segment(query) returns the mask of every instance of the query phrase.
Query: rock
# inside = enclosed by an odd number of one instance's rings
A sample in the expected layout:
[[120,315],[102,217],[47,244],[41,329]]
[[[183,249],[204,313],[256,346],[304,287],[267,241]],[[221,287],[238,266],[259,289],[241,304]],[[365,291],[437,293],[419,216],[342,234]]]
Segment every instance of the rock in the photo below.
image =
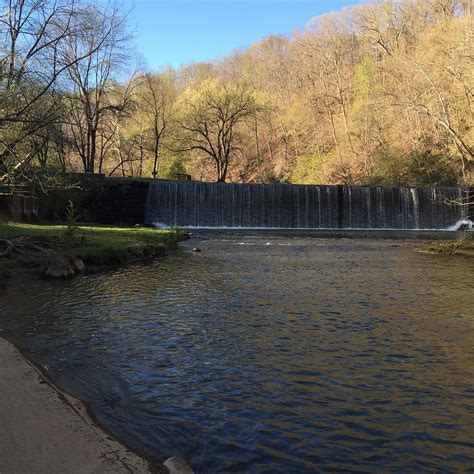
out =
[[74,270],[71,265],[70,261],[67,259],[60,259],[50,264],[45,274],[45,276],[53,278],[65,278],[69,276],[73,276],[75,274]]
[[195,247],[191,250],[194,252],[201,252],[201,249],[197,247]]
[[13,249],[13,245],[12,242],[6,239],[0,238],[0,257],[8,257],[11,253]]
[[189,467],[185,461],[178,457],[171,457],[164,462],[164,465],[168,470],[170,474],[193,474],[193,470]]
[[76,272],[84,272],[85,270],[85,265],[83,261],[79,258],[75,257],[71,257],[73,258],[70,258],[70,262],[72,269]]

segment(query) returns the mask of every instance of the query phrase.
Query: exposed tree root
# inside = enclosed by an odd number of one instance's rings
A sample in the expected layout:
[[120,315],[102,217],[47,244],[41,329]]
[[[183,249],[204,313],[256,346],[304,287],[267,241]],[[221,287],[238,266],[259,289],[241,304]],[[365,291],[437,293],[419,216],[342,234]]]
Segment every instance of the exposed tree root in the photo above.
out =
[[39,252],[44,253],[48,252],[52,248],[58,247],[54,243],[46,241],[42,241],[39,243],[32,239],[28,237],[21,236],[8,239],[0,238],[0,257],[8,257],[12,254],[18,254],[22,255],[28,252]]

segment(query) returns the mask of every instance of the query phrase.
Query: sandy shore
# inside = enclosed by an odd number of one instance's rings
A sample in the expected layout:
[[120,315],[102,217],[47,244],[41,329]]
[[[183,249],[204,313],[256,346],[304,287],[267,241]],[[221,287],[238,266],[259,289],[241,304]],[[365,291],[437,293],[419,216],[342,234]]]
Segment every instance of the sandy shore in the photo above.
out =
[[69,473],[134,473],[167,472],[167,469],[151,468],[147,462],[131,452],[99,428],[87,413],[82,403],[52,386],[10,343],[0,338],[0,474]]

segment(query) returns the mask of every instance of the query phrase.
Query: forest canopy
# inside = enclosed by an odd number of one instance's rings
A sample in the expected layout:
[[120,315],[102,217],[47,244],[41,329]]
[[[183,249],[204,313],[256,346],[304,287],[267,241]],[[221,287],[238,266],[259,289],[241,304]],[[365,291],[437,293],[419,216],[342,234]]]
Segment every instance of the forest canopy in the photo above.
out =
[[398,0],[376,1],[311,19],[305,29],[291,36],[272,36],[218,60],[154,72],[138,69],[130,74],[134,56],[127,13],[111,2],[106,8],[87,0],[0,0],[0,183],[38,180],[70,172],[104,173],[108,175],[172,178],[178,173],[188,173],[196,180],[239,182],[268,182],[394,185],[473,185],[474,179],[474,29],[471,0]]

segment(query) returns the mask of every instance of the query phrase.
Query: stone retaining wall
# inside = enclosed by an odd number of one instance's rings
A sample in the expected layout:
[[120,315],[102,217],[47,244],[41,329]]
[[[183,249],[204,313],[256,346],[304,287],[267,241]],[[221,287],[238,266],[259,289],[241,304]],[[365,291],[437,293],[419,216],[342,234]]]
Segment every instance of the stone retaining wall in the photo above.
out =
[[0,213],[10,220],[17,221],[38,221],[38,201],[36,196],[33,191],[26,193],[0,193]]
[[106,179],[102,185],[93,187],[89,203],[91,204],[90,210],[91,212],[90,219],[94,222],[106,224],[143,224],[145,221],[145,211],[149,182],[144,180],[124,180]]
[[82,220],[103,224],[122,224],[126,225],[143,224],[145,221],[145,211],[148,189],[150,180],[140,179],[103,178],[84,179],[81,203],[79,204]]
[[76,174],[67,176],[68,186],[62,189],[55,189],[39,195],[39,213],[42,221],[57,221],[66,219],[66,211],[69,201],[73,202],[75,214],[79,216],[79,222],[88,222],[101,224],[126,225],[143,224],[145,220],[145,209],[149,184],[151,180],[130,178],[111,178],[100,175]]

